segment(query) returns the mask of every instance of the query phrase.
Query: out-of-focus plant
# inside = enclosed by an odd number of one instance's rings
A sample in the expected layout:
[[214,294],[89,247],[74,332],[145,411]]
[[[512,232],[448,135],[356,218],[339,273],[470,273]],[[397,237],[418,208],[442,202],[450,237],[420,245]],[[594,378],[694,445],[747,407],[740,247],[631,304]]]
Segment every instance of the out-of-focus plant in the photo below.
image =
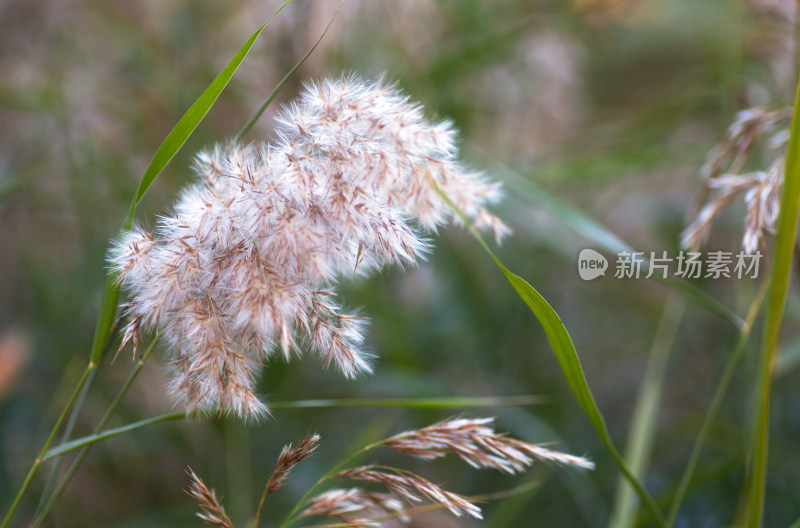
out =
[[[618,453],[601,409],[616,391],[626,392],[637,357],[615,362],[593,353],[591,360],[605,389],[596,403],[567,325],[577,334],[578,347],[610,340],[623,351],[636,346],[634,324],[593,333],[613,308],[599,312],[593,305],[581,325],[561,317],[532,285],[508,268],[526,264],[529,250],[517,241],[509,258],[490,249],[476,229],[482,227],[502,236],[505,226],[482,208],[497,190],[455,162],[455,142],[449,129],[411,118],[403,124],[432,126],[419,144],[386,117],[393,100],[395,117],[408,111],[394,87],[344,84],[330,105],[333,83],[308,91],[299,105],[284,113],[274,145],[247,145],[242,140],[277,92],[271,95],[234,140],[197,158],[201,181],[183,193],[174,214],[165,215],[154,232],[133,224],[135,209],[149,187],[207,113],[263,28],[256,32],[173,130],[155,155],[133,200],[112,260],[119,277],[109,277],[89,365],[26,478],[2,525],[6,526],[43,462],[55,460],[32,525],[41,525],[93,444],[160,422],[228,412],[254,418],[267,414],[254,383],[262,362],[275,350],[288,356],[312,350],[347,376],[370,369],[360,320],[333,302],[334,288],[349,288],[347,278],[393,262],[413,264],[428,247],[419,235],[449,219],[465,224],[543,326],[570,389],[623,475],[610,525],[620,528],[648,522],[667,527],[694,520],[683,515],[703,497],[691,487],[700,480],[722,482],[703,455],[765,298],[767,307],[749,454],[725,439],[728,473],[744,466],[749,474],[743,505],[748,526],[760,526],[764,511],[773,380],[797,220],[798,128],[781,94],[794,85],[795,3],[789,0],[750,0],[749,10],[764,17],[746,48],[773,74],[739,86],[736,52],[726,55],[727,77],[706,80],[708,85],[724,84],[728,92],[688,96],[677,83],[654,96],[646,75],[619,83],[630,71],[590,78],[597,69],[615,67],[602,46],[592,46],[593,32],[603,25],[661,27],[663,12],[630,1],[576,0],[572,28],[530,12],[498,30],[491,22],[516,11],[504,2],[492,8],[422,0],[381,7],[371,2],[358,2],[346,16],[361,22],[381,15],[410,39],[405,72],[400,60],[391,74],[420,88],[414,95],[477,131],[472,134],[495,157],[532,166],[554,183],[612,174],[661,170],[664,163],[685,163],[685,143],[704,127],[690,122],[667,141],[658,134],[676,123],[677,107],[719,105],[730,115],[739,96],[744,103],[722,143],[707,156],[695,219],[684,233],[684,246],[697,249],[719,231],[723,214],[742,195],[746,206],[744,251],[765,250],[772,269],[754,294],[745,287],[747,315],[742,317],[704,291],[703,285],[677,280],[660,281],[677,293],[665,305],[632,419],[624,456]],[[689,300],[723,317],[738,334],[675,488],[665,485],[675,455],[659,439],[659,404],[686,388],[669,382],[672,343],[703,347],[702,334],[680,341]],[[400,500],[434,499],[431,506],[475,515],[474,500],[453,494],[413,472],[376,466],[341,467],[324,477],[378,484],[388,489],[342,488],[303,498],[285,522],[298,521],[303,512],[325,514],[343,521],[336,526],[403,522],[407,508]],[[487,423],[455,420],[395,437],[394,446],[429,459],[451,449],[469,463],[516,469],[534,451],[515,443],[515,456],[504,458],[514,440],[482,429]],[[174,361],[173,394],[187,409],[105,429],[111,416],[158,343],[166,343]],[[634,250],[624,239],[638,223],[620,206],[620,236],[584,212],[502,166],[509,191],[599,247],[613,252]],[[96,374],[123,327],[123,342],[151,341],[91,434],[72,440],[73,428]],[[270,410],[357,406],[433,408],[529,403],[530,399],[347,398],[270,403]],[[319,437],[309,436],[295,448],[286,447],[264,490],[253,524],[258,524],[266,497],[283,484],[291,468],[317,449]],[[277,21],[294,43],[313,40],[329,21],[316,1],[300,14]],[[214,492],[193,473],[190,492],[202,507],[201,518],[212,525],[233,526],[232,518]],[[454,276],[464,283],[481,284],[483,267],[445,254]],[[588,480],[573,496],[587,522],[606,510],[602,494],[587,498]],[[339,40],[330,38],[313,60],[341,69]],[[428,51],[457,26],[471,37],[435,56]],[[534,283],[564,290],[563,281],[539,281],[556,266],[537,256]],[[117,319],[118,278],[130,292],[127,314]],[[605,97],[614,109],[592,125],[592,107]],[[558,229],[543,228],[556,251],[570,252]],[[631,293],[626,288],[594,297],[609,307]],[[528,219],[531,207],[508,208],[526,229],[538,223]],[[378,46],[362,49],[366,64],[383,64]],[[569,289],[558,304],[592,305]],[[250,93],[259,74],[244,70],[242,91]],[[17,180],[0,181],[0,198],[19,189]],[[656,65],[646,71],[660,73],[659,49],[641,55]],[[61,456],[79,451],[66,473],[58,470]],[[506,38],[528,24],[539,28],[523,39]],[[456,424],[483,433],[454,438]],[[706,9],[698,3],[670,3],[670,9]],[[248,501],[242,493],[228,496],[229,506]],[[712,324],[714,349],[726,346]],[[362,108],[349,95],[368,93]],[[713,516],[737,518],[738,513],[726,510]],[[15,66],[15,77],[24,76],[25,67]],[[639,210],[643,223],[655,216]],[[365,29],[383,35],[384,26]],[[612,78],[613,87],[595,88]],[[674,101],[654,103],[677,93]],[[446,281],[432,281],[439,292]],[[440,300],[449,309],[460,303]]]

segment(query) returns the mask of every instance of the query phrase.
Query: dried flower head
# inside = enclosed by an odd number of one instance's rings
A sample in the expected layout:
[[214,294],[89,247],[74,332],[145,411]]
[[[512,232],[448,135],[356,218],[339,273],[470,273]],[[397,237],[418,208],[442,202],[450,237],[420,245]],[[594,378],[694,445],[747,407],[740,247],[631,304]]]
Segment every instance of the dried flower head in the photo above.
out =
[[218,500],[213,489],[209,489],[203,481],[190,468],[186,471],[190,475],[191,483],[187,493],[197,501],[202,511],[196,514],[201,519],[207,524],[221,528],[233,528],[232,522],[226,513],[223,506]]
[[342,522],[354,527],[377,528],[381,526],[381,517],[395,518],[407,523],[410,519],[404,512],[404,504],[393,494],[369,492],[356,488],[349,489],[332,489],[313,498],[309,506],[301,515],[302,517],[317,516],[323,516],[335,518]]
[[[400,499],[413,506],[427,499],[435,507],[445,508],[457,516],[469,516],[482,519],[481,511],[472,499],[446,490],[413,472],[393,467],[367,465],[342,471],[335,477],[383,486],[388,493],[375,493],[356,488],[331,490],[312,499],[303,516],[329,516],[353,527],[379,527],[387,519],[406,519],[416,511],[412,508],[404,508]],[[367,449],[385,447],[425,460],[432,460],[452,452],[475,468],[493,468],[512,474],[523,471],[536,459],[593,469],[595,465],[587,459],[554,451],[495,433],[492,427],[493,418],[454,418],[420,429],[404,432],[371,445]]]
[[430,248],[423,235],[450,221],[462,222],[442,195],[446,195],[476,227],[490,229],[499,240],[509,230],[484,208],[500,197],[499,185],[487,182],[482,174],[467,169],[456,160],[455,132],[448,122],[429,123],[419,105],[413,104],[394,87],[344,78],[308,85],[299,100],[288,107],[279,118],[274,144],[218,146],[197,156],[195,168],[200,180],[183,191],[172,214],[161,217],[154,235],[139,226],[122,236],[108,259],[128,293],[126,342],[135,342],[140,329],[160,328],[171,350],[172,396],[189,410],[222,410],[256,418],[265,414],[266,408],[253,393],[254,378],[266,358],[279,348],[286,358],[309,350],[318,353],[325,366],[334,364],[346,378],[371,370],[368,354],[362,349],[365,319],[341,312],[333,287],[338,278],[364,274],[388,265],[415,264]]
[[493,468],[511,474],[524,471],[536,459],[590,469],[594,469],[594,464],[588,459],[547,449],[539,445],[530,444],[495,432],[491,425],[495,418],[481,418],[475,419],[457,418],[443,421],[421,429],[401,433],[386,440],[383,445],[397,451],[408,454],[424,460],[430,460],[444,456],[449,452],[453,453],[473,467],[478,468]]
[[468,515],[477,519],[482,519],[481,509],[473,504],[464,496],[444,490],[439,486],[411,472],[390,468],[370,465],[355,468],[343,472],[336,476],[340,478],[383,485],[387,490],[410,503],[422,502],[424,498],[435,504],[445,507],[456,516]]
[[294,449],[291,444],[285,446],[282,450],[275,468],[268,481],[264,494],[266,496],[281,488],[288,478],[290,472],[295,466],[313,454],[319,446],[320,436],[315,434],[304,438]]
[[[684,230],[681,240],[682,246],[696,250],[707,240],[714,220],[744,192],[747,211],[742,247],[746,253],[755,252],[764,236],[773,232],[778,215],[781,190],[785,165],[785,149],[788,138],[787,124],[791,117],[791,109],[772,111],[759,107],[741,111],[727,131],[725,140],[711,151],[700,172],[704,180],[698,203],[707,202],[699,210],[691,224]],[[759,137],[768,135],[767,150],[772,154],[773,160],[767,170],[741,173]]]

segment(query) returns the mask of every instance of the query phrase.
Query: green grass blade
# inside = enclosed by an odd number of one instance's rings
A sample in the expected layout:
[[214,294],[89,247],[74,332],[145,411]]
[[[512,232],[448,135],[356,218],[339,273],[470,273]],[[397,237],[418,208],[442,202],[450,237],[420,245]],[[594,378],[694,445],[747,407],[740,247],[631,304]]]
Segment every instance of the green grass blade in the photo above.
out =
[[41,457],[41,461],[49,460],[63,455],[67,453],[83,447],[92,445],[103,440],[136,430],[154,424],[169,421],[181,420],[193,415],[185,413],[170,413],[135,422],[127,425],[103,431],[103,432],[83,437],[58,446],[49,450]]
[[769,441],[770,397],[774,363],[788,291],[797,232],[798,214],[800,210],[800,83],[794,105],[794,110],[787,147],[785,172],[773,252],[769,297],[765,319],[765,329],[760,358],[755,406],[753,455],[748,482],[746,527],[753,528],[760,526],[763,515]]
[[384,399],[376,398],[346,399],[327,399],[278,402],[271,402],[268,406],[272,409],[312,408],[375,407],[416,408],[434,409],[467,408],[532,405],[542,403],[543,398],[535,395],[524,395],[520,396],[474,397],[444,397],[422,398],[394,398]]
[[611,439],[605,420],[594,399],[584,373],[575,347],[567,330],[560,317],[540,293],[521,277],[510,271],[494,253],[466,216],[438,185],[433,179],[429,177],[429,184],[433,186],[466,226],[470,226],[470,231],[507,279],[520,297],[530,309],[542,326],[561,369],[574,396],[625,477],[634,489],[659,526],[664,526],[664,517],[657,504],[632,472]]
[[111,336],[119,300],[119,285],[117,284],[116,277],[109,274],[106,277],[98,318],[93,338],[90,355],[90,364],[95,365],[99,363],[103,356],[104,350],[104,345]]
[[506,268],[488,248],[484,241],[484,246],[519,295],[528,306],[542,325],[568,384],[573,394],[624,475],[660,526],[663,526],[663,515],[655,501],[645,489],[630,469],[614,445],[607,428],[605,420],[596,403],[590,390],[574,345],[563,323],[558,315],[542,296],[526,281]]
[[25,494],[42,463],[45,459],[44,457],[73,405],[81,393],[84,386],[96,367],[90,363],[87,367],[72,393],[72,394],[52,429],[44,445],[31,466],[24,480],[12,502],[3,520],[0,524],[0,528],[6,528]]
[[761,285],[750,307],[742,330],[726,365],[708,410],[706,413],[696,439],[686,467],[673,497],[667,520],[667,527],[671,528],[676,521],[681,505],[686,494],[698,463],[704,446],[725,396],[736,368],[744,352],[757,316],[765,299],[769,282],[769,277]]
[[327,33],[340,11],[343,5],[346,0],[342,0],[323,32],[312,47],[287,73],[275,87],[247,123],[243,127],[234,139],[234,143],[240,143],[252,127],[271,103],[286,83],[292,76],[316,49]]
[[[332,399],[287,401],[270,403],[270,409],[324,408],[341,407],[374,407],[444,409],[451,408],[471,408],[530,405],[542,403],[543,398],[535,395],[522,395],[518,396],[474,397],[454,397],[367,399]],[[214,410],[202,413],[171,413],[143,420],[124,426],[100,432],[65,443],[49,450],[43,457],[42,461],[54,458],[83,447],[88,446],[103,440],[153,424],[168,421],[179,420],[196,416],[215,415]]]
[[[658,412],[666,367],[685,310],[686,300],[673,294],[667,298],[652,347],[632,418],[625,450],[625,459],[629,464],[633,473],[641,480],[645,475],[650,461],[656,430]],[[620,479],[610,521],[607,526],[617,528],[628,528],[634,525],[638,508],[633,491],[625,480]]]
[[156,178],[179,150],[210,110],[262,32],[275,16],[293,0],[286,0],[250,37],[237,52],[231,60],[186,112],[162,143],[154,155],[141,180],[125,221],[125,227],[130,228],[136,207]]
[[[136,208],[153,182],[185,143],[212,107],[264,29],[277,14],[293,0],[286,0],[250,37],[220,73],[192,105],[166,137],[154,155],[143,175],[122,225],[122,230],[129,230],[132,226]],[[110,335],[116,312],[119,298],[119,289],[115,276],[107,275],[90,356],[92,363],[98,363],[102,357],[104,346]]]
[[[495,160],[494,163],[506,187],[519,197],[534,204],[539,208],[546,211],[576,233],[597,246],[615,254],[625,251],[632,252],[636,250],[596,220],[574,206],[554,196],[510,168]],[[739,329],[743,326],[742,318],[716,299],[688,282],[671,277],[663,278],[655,273],[652,278],[685,296],[699,305],[716,314]],[[646,270],[649,264],[645,259],[642,267]]]
[[[94,378],[97,376],[98,368],[93,368],[86,382],[76,400],[59,442],[60,444],[69,441],[71,437],[79,416],[86,399]],[[61,459],[55,461],[49,472],[46,482],[41,494],[39,502],[34,513],[34,517],[37,517],[45,505],[45,501],[48,497],[55,483],[56,478],[60,472],[60,465]]]

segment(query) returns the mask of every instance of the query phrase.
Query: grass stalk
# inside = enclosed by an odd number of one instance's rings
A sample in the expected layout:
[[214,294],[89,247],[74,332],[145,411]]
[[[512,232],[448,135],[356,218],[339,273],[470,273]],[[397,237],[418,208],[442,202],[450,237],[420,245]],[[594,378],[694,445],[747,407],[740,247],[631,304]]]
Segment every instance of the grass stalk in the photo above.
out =
[[[158,342],[160,336],[156,335],[142,356],[137,362],[135,366],[100,420],[96,426],[92,434],[96,435],[100,433],[115,411],[139,374]],[[46,500],[40,512],[36,514],[30,527],[37,528],[47,516],[59,498],[81,464],[88,454],[93,444],[86,444],[80,451],[53,492]]]
[[[93,369],[76,400],[72,412],[64,428],[64,431],[60,439],[59,443],[63,443],[69,441],[81,410],[83,406],[94,379],[97,375],[98,369]],[[61,459],[56,459],[52,466],[35,511],[34,517],[38,516],[45,503],[46,498],[50,494],[58,473],[60,469]]]
[[41,461],[53,459],[86,446],[91,445],[103,440],[110,438],[154,424],[163,422],[180,420],[196,416],[192,414],[183,412],[178,412],[160,415],[115,428],[106,430],[99,433],[83,437],[66,443],[49,450],[43,455]]
[[[59,443],[61,444],[70,440],[72,433],[85,403],[88,394],[93,384],[98,372],[97,367],[91,372],[78,397],[65,427]],[[43,508],[57,477],[62,460],[59,457],[53,464],[42,492],[34,514],[34,518],[38,517]],[[113,342],[117,331],[119,327],[120,322],[118,319],[112,326],[111,331],[105,344],[104,355]]]
[[22,498],[28,489],[41,464],[46,460],[45,456],[50,446],[58,433],[64,421],[91,374],[97,366],[94,362],[89,362],[74,390],[71,396],[52,429],[39,454],[34,461],[10,506],[0,526],[0,528],[6,528],[14,514],[20,503]]
[[[640,479],[644,479],[650,459],[657,425],[658,411],[667,363],[686,307],[686,300],[674,294],[670,294],[667,298],[652,347],[632,418],[628,435],[628,441],[624,453],[625,459],[629,464],[632,472]],[[634,525],[638,507],[634,491],[625,480],[619,479],[617,492],[609,524],[609,528],[628,528]]]
[[753,450],[747,482],[747,503],[746,524],[747,528],[759,528],[763,516],[769,446],[769,428],[771,393],[774,362],[779,343],[780,333],[792,268],[792,263],[797,233],[798,214],[800,210],[800,83],[795,99],[794,109],[787,147],[786,162],[773,254],[769,295],[765,320],[765,330],[760,354],[755,403],[755,413],[753,425]]
[[704,446],[728,389],[737,366],[743,355],[747,343],[752,332],[753,326],[767,293],[770,281],[767,279],[761,284],[754,300],[750,307],[745,319],[745,324],[736,342],[733,350],[727,362],[711,403],[702,423],[685,469],[673,497],[667,519],[667,528],[671,528],[675,523],[683,501],[687,492]]
[[302,400],[270,403],[270,409],[317,408],[366,407],[425,408],[431,409],[488,407],[503,406],[519,406],[540,404],[545,401],[544,397],[533,395],[522,395],[520,396],[477,397],[443,397],[421,398],[395,398],[379,399],[361,398]]
[[[340,407],[337,402],[343,402],[342,407],[408,408],[438,409],[491,407],[529,405],[542,402],[541,398],[534,396],[510,396],[508,397],[492,397],[482,398],[464,397],[389,399],[300,400],[296,401],[274,402],[270,404],[271,409],[318,408],[329,408]],[[207,416],[218,416],[219,410],[210,410],[206,412],[190,413],[179,412],[160,415],[76,439],[50,449],[44,456],[43,461],[52,459],[81,448],[119,435],[157,423]]]
[[483,237],[472,224],[468,218],[439,186],[433,178],[429,176],[428,181],[439,193],[442,198],[453,210],[495,264],[541,324],[571,391],[620,470],[647,508],[659,527],[665,527],[665,519],[657,503],[644,487],[616,448],[611,437],[604,417],[598,406],[588,385],[577,351],[565,326],[560,317],[540,293],[521,277],[509,270],[491,249]]
[[244,137],[251,129],[287,82],[316,49],[323,39],[339,13],[346,0],[342,0],[324,30],[310,50],[292,67],[275,87],[248,121],[242,128],[234,139],[235,144],[241,143]]

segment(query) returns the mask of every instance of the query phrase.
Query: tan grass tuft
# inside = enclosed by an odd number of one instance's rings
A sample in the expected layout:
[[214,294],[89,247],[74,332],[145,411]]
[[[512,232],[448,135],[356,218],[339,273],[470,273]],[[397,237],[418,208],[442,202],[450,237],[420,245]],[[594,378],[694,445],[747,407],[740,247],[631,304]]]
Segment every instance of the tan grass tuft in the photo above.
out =
[[222,505],[217,498],[213,489],[209,489],[203,481],[188,467],[187,472],[191,479],[191,486],[186,492],[196,500],[202,510],[196,515],[209,525],[221,528],[233,528],[232,522],[226,513]]

